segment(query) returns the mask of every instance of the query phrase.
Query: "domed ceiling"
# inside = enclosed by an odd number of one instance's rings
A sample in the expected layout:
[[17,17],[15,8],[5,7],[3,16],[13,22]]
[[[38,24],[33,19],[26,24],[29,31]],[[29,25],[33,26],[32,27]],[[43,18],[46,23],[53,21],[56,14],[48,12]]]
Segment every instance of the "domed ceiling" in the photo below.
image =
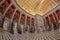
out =
[[38,14],[42,16],[46,14],[46,12],[47,12],[52,8],[58,3],[60,2],[60,0],[16,0],[17,4],[24,10],[33,15],[34,15]]

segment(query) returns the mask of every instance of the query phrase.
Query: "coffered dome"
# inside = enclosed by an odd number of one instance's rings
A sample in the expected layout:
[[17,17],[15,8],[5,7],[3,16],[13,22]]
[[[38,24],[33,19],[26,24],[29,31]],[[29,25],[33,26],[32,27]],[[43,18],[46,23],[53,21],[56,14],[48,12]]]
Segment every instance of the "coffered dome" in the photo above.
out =
[[55,6],[56,6],[56,4],[60,2],[60,0],[16,0],[16,1],[19,6],[20,7],[24,10],[33,15],[39,14],[39,15],[43,16],[44,15]]

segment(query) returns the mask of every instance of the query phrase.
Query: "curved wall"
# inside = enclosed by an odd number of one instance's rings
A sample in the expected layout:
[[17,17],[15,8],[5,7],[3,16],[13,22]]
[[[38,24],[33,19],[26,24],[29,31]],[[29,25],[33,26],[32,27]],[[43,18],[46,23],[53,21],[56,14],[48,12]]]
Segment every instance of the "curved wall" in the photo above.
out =
[[[35,15],[35,16],[32,15],[23,10],[25,11],[17,5],[17,3],[15,2],[15,0],[2,0],[0,1],[0,8],[1,8],[0,13],[1,14],[1,20],[0,21],[1,21],[0,26],[4,28],[4,30],[9,30],[10,31],[11,29],[16,28],[17,30],[15,31],[15,34],[18,31],[18,32],[21,32],[22,31],[22,33],[25,32],[28,29],[28,32],[34,32],[34,31],[38,31],[38,30],[42,29],[42,31],[44,31],[47,30],[48,25],[49,26],[48,24],[50,24],[50,27],[52,29],[53,27],[52,23],[56,21],[56,19],[58,20],[58,19],[60,19],[60,3],[56,5],[56,7],[54,7],[52,10],[49,11],[49,12],[48,11],[46,15],[43,16],[40,16],[40,15]],[[14,23],[16,23],[17,26],[16,27],[14,26],[15,25]],[[19,27],[22,30],[18,31],[19,30]],[[53,19],[53,17],[55,18],[56,17],[56,19]],[[1,10],[3,10],[2,12]],[[6,20],[8,21],[6,22]],[[7,24],[9,25],[7,26]],[[57,13],[55,14],[55,13]],[[45,20],[45,19],[47,19]],[[48,20],[46,21],[46,20]],[[5,24],[5,23],[7,23]],[[10,26],[8,27],[8,26]],[[5,28],[5,27],[7,27]],[[27,29],[26,28],[27,27]],[[23,25],[23,26],[22,25]],[[22,27],[21,26],[22,26]],[[17,28],[18,28],[18,29]],[[33,30],[34,29],[34,30]]]

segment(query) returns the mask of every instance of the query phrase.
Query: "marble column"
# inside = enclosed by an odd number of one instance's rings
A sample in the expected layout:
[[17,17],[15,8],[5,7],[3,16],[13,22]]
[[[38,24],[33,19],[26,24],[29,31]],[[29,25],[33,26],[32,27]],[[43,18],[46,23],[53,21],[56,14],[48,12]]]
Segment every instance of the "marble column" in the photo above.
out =
[[52,14],[54,21],[55,23],[56,21],[54,14],[52,12]]
[[35,35],[37,33],[36,26],[36,18],[34,18],[34,23],[35,31]]
[[14,29],[14,34],[17,34],[17,22],[14,22],[13,31]]
[[10,20],[10,23],[14,22],[13,21],[14,16],[17,10],[17,7],[14,11],[12,16]]
[[33,24],[34,30],[35,33],[35,19]]
[[56,17],[56,20],[58,20],[58,16],[57,16],[56,12],[54,12]]
[[[52,12],[52,16],[55,24],[56,20],[54,14]],[[54,31],[54,25],[53,23],[52,27],[53,25],[52,29],[53,28]]]
[[44,24],[45,30],[46,32],[47,30],[46,18],[42,19],[44,20]]
[[14,3],[9,3],[11,4],[7,7],[2,16],[2,18],[4,18],[6,13],[12,5]]
[[[20,13],[17,24],[17,28],[21,27],[21,21],[20,23],[21,19],[22,13]],[[17,30],[18,32],[18,29]]]
[[24,27],[22,23],[21,25],[22,33],[23,35],[23,27]]
[[31,29],[31,16],[30,19],[30,23],[29,32]]
[[49,16],[48,15],[49,23],[49,24],[52,30],[53,30],[52,27],[51,21]]
[[2,16],[1,15],[2,20],[1,21],[3,25],[5,17],[5,16],[7,12],[12,5],[14,3],[9,3],[11,4],[7,7]]
[[[59,23],[59,33],[60,31],[60,22]],[[60,7],[59,10],[60,12]],[[60,20],[60,16],[59,19]]]
[[58,17],[56,12],[54,12],[56,17],[56,26],[59,26],[58,21]]
[[[7,7],[2,16],[2,21],[1,22],[2,22],[2,25],[4,23],[5,15],[9,8],[11,7],[12,3]],[[4,25],[3,25],[4,26]],[[4,28],[4,27],[3,28]]]
[[25,15],[25,30],[27,26],[27,15]]
[[9,22],[9,20],[6,16],[3,24],[3,28],[6,32],[8,30]]
[[31,16],[30,18],[30,28],[31,26]]
[[29,24],[28,26],[28,34],[29,32]]
[[25,26],[26,28],[27,17],[25,14]]
[[10,32],[13,33],[14,32],[13,27],[14,24],[13,23],[14,16],[17,10],[17,7],[14,11],[12,16],[10,20],[10,26],[9,24],[10,30]]

